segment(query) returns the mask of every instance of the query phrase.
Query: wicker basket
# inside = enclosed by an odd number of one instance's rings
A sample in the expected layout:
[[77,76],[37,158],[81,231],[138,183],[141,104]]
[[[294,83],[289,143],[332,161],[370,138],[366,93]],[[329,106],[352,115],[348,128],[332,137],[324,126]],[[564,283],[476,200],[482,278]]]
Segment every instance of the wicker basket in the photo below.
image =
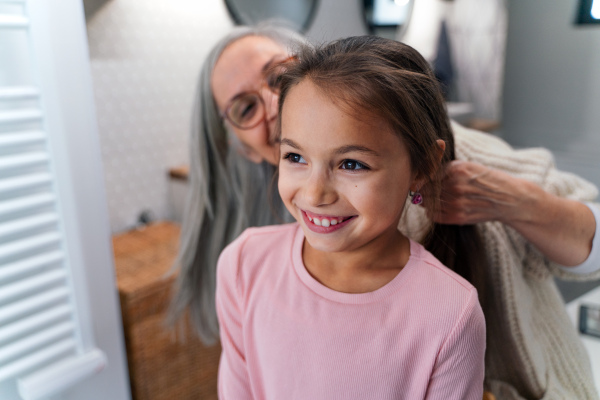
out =
[[220,346],[204,347],[187,326],[185,330],[185,342],[177,341],[175,333],[164,325],[173,284],[174,276],[167,276],[177,253],[179,234],[179,226],[173,223],[163,222],[148,226],[142,230],[136,230],[115,236],[113,240],[117,281],[120,298],[132,394],[134,400],[155,400],[218,399],[216,386],[218,363],[221,350]]

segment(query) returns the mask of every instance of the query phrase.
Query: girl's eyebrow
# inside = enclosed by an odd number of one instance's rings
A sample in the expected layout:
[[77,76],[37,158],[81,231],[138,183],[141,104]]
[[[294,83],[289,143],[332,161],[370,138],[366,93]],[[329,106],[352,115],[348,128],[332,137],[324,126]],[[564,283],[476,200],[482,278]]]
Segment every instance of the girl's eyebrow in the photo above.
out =
[[[337,148],[334,153],[340,155],[352,152],[358,152],[368,154],[375,156],[379,156],[379,153],[367,147],[359,145],[348,145]],[[298,150],[301,150],[301,146],[296,143],[290,139],[282,138],[280,142],[282,146],[283,144],[287,145]]]
[[338,154],[344,154],[352,152],[357,152],[369,154],[375,156],[379,156],[379,153],[367,147],[359,145],[346,145],[336,149],[335,153]]
[[291,139],[283,138],[280,140],[280,144],[283,145],[287,145],[296,149],[301,150],[301,147],[293,141]]

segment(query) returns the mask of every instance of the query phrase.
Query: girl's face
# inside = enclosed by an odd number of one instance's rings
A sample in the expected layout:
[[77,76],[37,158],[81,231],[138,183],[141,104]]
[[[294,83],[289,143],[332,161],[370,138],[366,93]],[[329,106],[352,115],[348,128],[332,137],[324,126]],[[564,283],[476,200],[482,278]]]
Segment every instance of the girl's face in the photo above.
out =
[[417,189],[415,175],[411,170],[408,149],[386,124],[371,117],[358,119],[343,111],[317,89],[309,79],[304,79],[288,93],[282,111],[282,125],[279,192],[287,208],[303,228],[308,244],[314,249],[327,252],[344,252],[357,250],[375,243],[382,243],[397,234],[397,226],[410,188]]
[[211,87],[219,112],[223,113],[235,97],[244,92],[258,92],[264,101],[265,107],[265,118],[255,127],[248,129],[241,129],[233,125],[228,121],[224,121],[228,127],[242,143],[245,149],[244,155],[254,162],[259,163],[264,160],[277,165],[279,146],[270,137],[275,128],[278,110],[278,96],[267,88],[264,84],[264,71],[273,63],[284,60],[288,55],[284,48],[269,38],[258,36],[246,36],[232,43],[225,49],[215,64],[211,80]]

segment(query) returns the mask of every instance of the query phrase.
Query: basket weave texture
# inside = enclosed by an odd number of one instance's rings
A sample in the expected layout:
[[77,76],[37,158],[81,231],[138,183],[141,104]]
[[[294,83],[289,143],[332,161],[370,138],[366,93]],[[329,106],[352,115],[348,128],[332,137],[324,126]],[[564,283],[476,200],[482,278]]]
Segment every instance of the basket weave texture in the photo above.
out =
[[[165,320],[175,276],[169,273],[177,253],[180,230],[179,225],[168,222],[159,222],[140,229],[113,236],[113,245],[117,282],[120,300],[131,387],[134,400],[213,400],[217,400],[217,370],[221,350],[220,345],[205,347],[192,332],[186,320],[184,324],[184,331],[177,334],[165,325]],[[183,336],[185,340],[177,339]]]

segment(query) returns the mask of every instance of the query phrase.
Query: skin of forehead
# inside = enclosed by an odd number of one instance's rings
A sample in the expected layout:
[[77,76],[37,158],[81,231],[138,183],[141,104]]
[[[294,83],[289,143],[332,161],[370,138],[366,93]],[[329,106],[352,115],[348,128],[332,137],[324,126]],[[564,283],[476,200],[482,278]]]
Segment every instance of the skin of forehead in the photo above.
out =
[[287,55],[285,48],[269,38],[260,36],[246,36],[228,45],[218,59],[213,70],[211,81],[211,89],[218,107],[222,111],[231,99],[241,92],[258,89],[262,78],[262,69],[267,62],[276,55]]
[[[381,144],[385,142],[384,152],[392,151],[395,147],[387,147],[390,142],[389,139],[394,137],[393,142],[398,144],[408,156],[408,151],[402,138],[393,132],[389,124],[375,114],[349,106],[346,103],[338,101],[324,92],[309,79],[304,79],[289,91],[288,96],[283,106],[282,113],[284,117],[287,113],[298,112],[298,108],[306,104],[311,99],[318,98],[326,104],[329,104],[340,112],[339,117],[350,120],[353,125],[357,127],[359,131],[364,131],[369,142]],[[283,136],[285,137],[286,126],[282,125]],[[283,117],[282,123],[288,122],[287,118]],[[315,120],[314,114],[311,119]]]

